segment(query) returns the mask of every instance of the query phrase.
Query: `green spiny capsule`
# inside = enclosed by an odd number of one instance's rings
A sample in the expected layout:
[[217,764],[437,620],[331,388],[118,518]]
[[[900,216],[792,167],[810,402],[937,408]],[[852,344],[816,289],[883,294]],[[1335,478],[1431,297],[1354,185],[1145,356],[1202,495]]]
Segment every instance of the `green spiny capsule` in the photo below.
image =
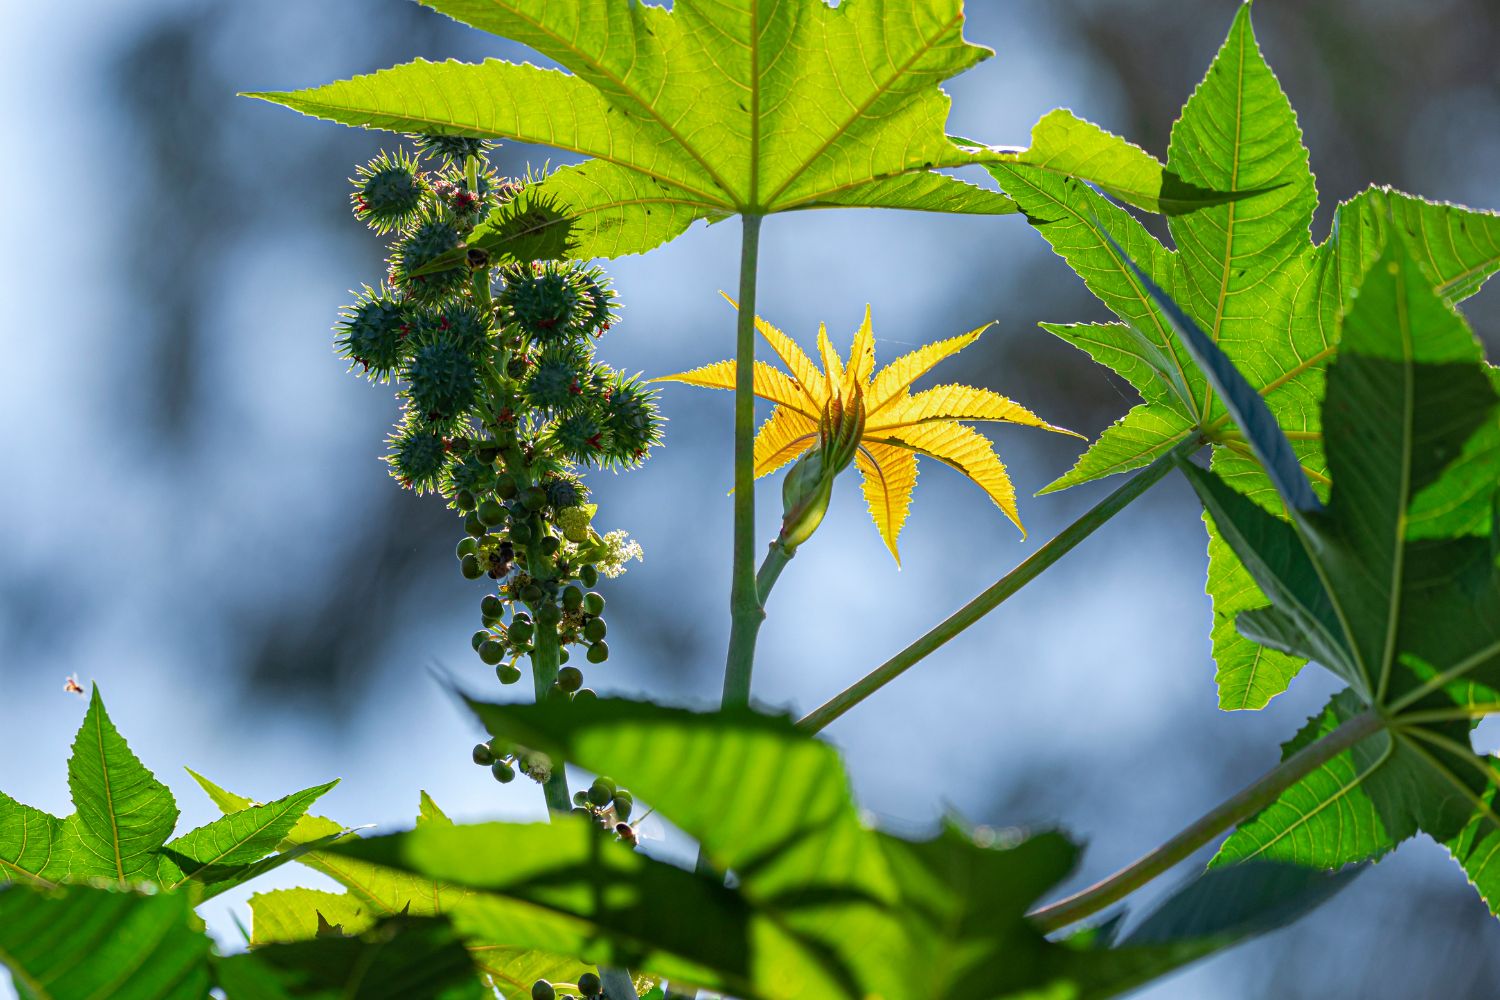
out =
[[466,533],[475,538],[481,537],[487,533],[487,528],[479,518],[476,512],[471,512],[466,515],[464,522],[464,526]]
[[423,494],[436,489],[449,460],[442,434],[419,421],[408,418],[389,439],[390,451],[386,458],[393,476],[404,486]]
[[583,602],[584,593],[578,586],[570,585],[562,591],[562,603],[565,609],[572,611],[580,608]]
[[489,745],[485,743],[479,743],[474,746],[472,753],[472,759],[476,765],[485,766],[490,766],[495,760],[494,756]]
[[599,776],[593,783],[588,791],[589,802],[594,806],[602,808],[611,802],[617,790],[615,782],[607,777]]
[[357,365],[368,378],[384,381],[399,371],[409,355],[411,346],[409,334],[417,320],[413,310],[384,291],[367,288],[354,303],[342,311],[336,328],[335,345],[340,355],[351,362],[351,371]]
[[477,539],[472,536],[467,536],[458,543],[455,551],[457,558],[461,559],[467,555],[476,554],[478,546]]
[[609,654],[607,643],[602,640],[592,644],[588,649],[586,656],[587,660],[591,663],[598,664],[606,661]]
[[514,778],[516,773],[514,768],[511,764],[504,760],[495,760],[491,765],[491,770],[492,774],[496,780],[503,784],[511,782]]
[[617,818],[622,822],[628,820],[633,809],[634,800],[630,792],[621,788],[614,795],[612,801]]
[[506,510],[499,502],[492,498],[487,498],[479,504],[477,511],[478,519],[487,527],[495,527],[501,525],[506,520]]
[[564,667],[558,671],[557,684],[563,690],[569,693],[577,692],[583,685],[583,672],[575,667]]
[[591,564],[587,564],[582,567],[579,574],[579,579],[585,587],[591,588],[597,585],[599,577],[597,567]]
[[602,983],[599,976],[592,972],[584,972],[579,976],[577,984],[579,991],[586,997],[595,997],[602,991]]
[[519,681],[522,676],[522,671],[513,664],[506,663],[496,667],[497,678],[502,684],[507,685],[513,684]]
[[387,233],[411,220],[420,207],[427,186],[418,171],[415,160],[399,150],[394,156],[383,152],[369,163],[357,168],[356,175],[352,180],[355,189],[351,196],[355,216],[378,233]]
[[485,618],[497,620],[503,616],[505,608],[504,602],[496,595],[488,594],[481,600],[481,612]]
[[478,651],[481,660],[488,665],[494,666],[499,664],[505,654],[505,645],[495,639],[490,639],[482,643]]
[[532,1000],[556,1000],[556,992],[553,986],[546,979],[539,979],[531,986],[531,996]]
[[586,640],[592,643],[597,642],[604,639],[606,634],[606,622],[601,618],[592,618],[585,623],[583,630],[583,635]]
[[536,620],[539,625],[546,626],[555,626],[561,621],[561,611],[556,604],[548,602],[536,607]]
[[462,574],[466,579],[475,580],[483,576],[485,571],[481,566],[477,558],[474,554],[469,554],[462,557],[461,564],[461,570]]
[[596,616],[602,615],[605,607],[605,600],[603,596],[596,592],[591,591],[585,595],[584,602],[584,608],[588,614]]

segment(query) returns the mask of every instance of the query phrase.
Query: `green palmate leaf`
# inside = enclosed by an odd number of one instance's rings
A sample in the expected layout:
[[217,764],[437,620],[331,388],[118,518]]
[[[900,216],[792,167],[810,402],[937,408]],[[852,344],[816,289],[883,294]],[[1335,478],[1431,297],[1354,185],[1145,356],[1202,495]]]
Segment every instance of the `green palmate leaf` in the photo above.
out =
[[284,840],[312,803],[338,783],[334,781],[298,792],[273,802],[234,813],[192,831],[166,844],[160,851],[162,856],[156,880],[168,888],[174,888],[191,879],[210,885],[226,882],[238,883]]
[[1189,184],[1140,147],[1074,115],[1071,111],[1060,109],[1046,114],[1033,128],[1030,147],[1012,152],[993,148],[997,162],[1021,163],[1031,168],[1092,183],[1119,200],[1152,212],[1173,215],[1258,194],[1243,187],[1233,190],[1218,191]]
[[76,812],[62,820],[0,794],[0,885],[19,880],[43,886],[72,881],[105,879],[118,885],[153,882],[169,889],[195,882],[199,899],[226,890],[276,865],[278,859],[265,857],[312,802],[332,785],[305,790],[228,822],[219,821],[168,842],[179,814],[172,793],[141,763],[110,720],[96,686],[67,767]]
[[20,803],[0,792],[0,887],[13,881],[45,885],[49,883],[45,875],[56,874],[54,859],[61,821],[47,813]]
[[[977,153],[953,145],[943,133],[949,102],[938,84],[989,56],[990,50],[964,42],[961,0],[935,0],[917,5],[875,0],[846,5],[683,0],[667,8],[606,0],[429,0],[428,6],[474,27],[520,42],[565,67],[567,73],[491,60],[478,65],[420,61],[309,90],[250,95],[344,124],[397,131],[486,136],[539,144],[592,158],[579,166],[561,169],[536,185],[533,195],[549,207],[544,226],[582,256],[641,252],[677,235],[693,220],[831,206],[866,206],[994,214],[1015,211],[1009,199],[932,171],[977,162]],[[535,251],[514,239],[514,226],[503,216],[476,230],[469,243],[497,253],[523,258]]]
[[472,887],[477,895],[454,913],[457,924],[510,940],[526,935],[570,946],[593,937],[610,943],[606,961],[628,962],[669,978],[749,997],[927,997],[1112,996],[1232,942],[1251,930],[1229,930],[1229,920],[1198,935],[1168,935],[1146,947],[1083,950],[1046,942],[1025,917],[1027,908],[1070,869],[1076,852],[1062,837],[1046,833],[1003,848],[982,846],[951,824],[932,839],[911,842],[862,825],[836,755],[785,720],[741,712],[700,714],[629,701],[528,706],[472,704],[498,738],[540,748],[614,777],[702,843],[706,857],[731,871],[731,887],[651,860],[603,837],[588,821],[537,827],[496,824],[424,829],[344,847],[358,857]]
[[192,911],[192,900],[184,894],[150,894],[76,886],[43,890],[17,884],[0,890],[0,964],[10,971],[20,995],[45,1000],[67,1000],[108,997],[112,1000],[197,1000],[207,995],[211,984],[209,965],[210,942]]
[[[286,834],[278,847],[286,854],[346,887],[343,893],[297,888],[257,893],[251,897],[252,927],[251,943],[255,946],[303,941],[316,937],[322,927],[336,927],[346,934],[361,934],[376,926],[381,919],[397,916],[449,916],[470,894],[466,889],[387,868],[375,866],[325,850],[347,828],[322,816],[304,815]],[[538,978],[563,981],[578,973],[578,960],[560,957],[558,949],[537,950],[478,935],[468,935],[467,943],[475,966],[484,977],[505,989],[523,990]],[[265,807],[218,786],[201,775],[189,771],[229,820]],[[453,826],[449,819],[425,791],[420,798],[417,826],[421,828]]]
[[[1128,378],[1145,401],[1107,431],[1070,472],[1047,488],[1052,491],[1143,466],[1195,433],[1213,443],[1213,469],[1240,491],[1278,514],[1283,507],[1217,393],[1171,340],[1165,315],[1126,263],[1131,258],[1217,343],[1264,398],[1320,495],[1327,485],[1318,402],[1337,338],[1338,316],[1392,230],[1406,234],[1431,286],[1450,304],[1473,294],[1500,266],[1500,216],[1372,188],[1338,208],[1332,237],[1315,246],[1308,231],[1317,196],[1295,115],[1256,45],[1246,3],[1209,72],[1174,127],[1164,173],[1198,189],[1240,196],[1232,200],[1170,215],[1167,224],[1178,250],[1169,252],[1087,183],[1141,205],[1150,201],[1130,196],[1150,165],[1107,135],[1074,125],[1085,150],[1098,146],[1099,156],[1028,163],[1025,154],[988,165],[991,172],[1058,252],[1132,332],[1072,335],[1073,328],[1050,328]],[[1304,661],[1246,641],[1233,627],[1239,613],[1265,605],[1265,598],[1211,525],[1208,590],[1215,602],[1213,637],[1222,708],[1260,708],[1285,688]],[[1436,535],[1458,524],[1479,532],[1489,521],[1482,466],[1500,445],[1499,419],[1486,439],[1471,443],[1472,464],[1436,485],[1413,510],[1413,528],[1425,521]]]
[[281,1000],[286,997],[306,1000],[475,1000],[492,995],[481,986],[469,955],[447,920],[436,918],[392,918],[357,936],[328,933],[314,940],[268,946],[217,961],[216,972],[229,1000]]
[[123,884],[154,879],[159,862],[157,851],[173,833],[179,812],[170,790],[153,776],[132,752],[110,720],[95,685],[86,717],[75,739],[68,765],[69,785],[76,812],[64,821],[62,839],[68,878],[100,877]]
[[[1487,433],[1500,400],[1479,344],[1459,315],[1435,292],[1404,231],[1392,230],[1387,246],[1366,273],[1344,321],[1339,354],[1329,370],[1322,416],[1332,488],[1327,510],[1293,510],[1289,525],[1268,513],[1209,472],[1193,469],[1190,476],[1227,542],[1274,606],[1241,616],[1246,635],[1294,655],[1313,656],[1352,684],[1286,748],[1288,756],[1360,713],[1377,713],[1388,724],[1304,778],[1227,841],[1219,859],[1272,858],[1330,867],[1379,855],[1420,831],[1448,845],[1493,905],[1496,874],[1486,853],[1500,829],[1494,809],[1494,764],[1472,752],[1469,721],[1500,699],[1500,571],[1492,539],[1470,535],[1412,538],[1409,514],[1416,497],[1444,479],[1472,436]],[[1490,482],[1500,482],[1500,461],[1488,466]]]

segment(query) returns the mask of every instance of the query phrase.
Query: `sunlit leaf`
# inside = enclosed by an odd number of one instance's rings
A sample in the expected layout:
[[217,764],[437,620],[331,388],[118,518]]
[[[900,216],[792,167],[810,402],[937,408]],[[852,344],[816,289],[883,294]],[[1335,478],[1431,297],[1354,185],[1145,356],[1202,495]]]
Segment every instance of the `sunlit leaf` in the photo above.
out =
[[[988,167],[1041,233],[1126,326],[1048,328],[1126,377],[1146,401],[1108,431],[1050,491],[1142,467],[1196,433],[1214,445],[1213,469],[1274,513],[1284,510],[1220,398],[1168,334],[1167,317],[1126,262],[1133,259],[1229,357],[1271,408],[1318,495],[1327,494],[1319,407],[1326,367],[1336,347],[1339,315],[1392,230],[1407,235],[1430,283],[1449,304],[1471,295],[1500,267],[1500,215],[1437,203],[1374,187],[1338,207],[1332,236],[1316,246],[1308,230],[1317,196],[1295,115],[1256,45],[1246,3],[1212,66],[1175,125],[1162,177],[1233,198],[1167,214],[1175,251],[1167,251],[1138,223],[1089,186],[1094,185],[1136,205],[1150,205],[1136,194],[1155,167],[1144,153],[1062,112],[1044,119],[1037,153],[1013,155]],[[1304,661],[1243,640],[1232,624],[1240,613],[1266,604],[1254,582],[1211,526],[1209,589],[1215,604],[1213,639],[1222,708],[1260,708],[1284,689]],[[1432,488],[1413,509],[1413,530],[1441,534],[1458,524],[1482,532],[1489,516],[1482,474],[1483,457],[1500,448],[1499,416],[1487,438],[1470,443],[1474,462]],[[1065,134],[1080,144],[1065,156],[1045,154]]]
[[706,0],[680,0],[672,9],[604,0],[428,0],[428,5],[466,24],[522,43],[560,64],[567,72],[491,60],[475,65],[424,60],[308,90],[251,94],[311,115],[351,125],[405,132],[470,135],[522,141],[592,158],[532,185],[529,226],[504,211],[472,233],[469,245],[522,259],[546,255],[610,256],[641,252],[674,237],[694,220],[839,206],[992,214],[1014,212],[1009,198],[933,171],[977,162],[977,152],[954,145],[943,132],[950,102],[938,85],[989,56],[989,50],[964,42],[961,0],[940,0],[914,5],[874,0],[834,8],[824,4],[727,4]]

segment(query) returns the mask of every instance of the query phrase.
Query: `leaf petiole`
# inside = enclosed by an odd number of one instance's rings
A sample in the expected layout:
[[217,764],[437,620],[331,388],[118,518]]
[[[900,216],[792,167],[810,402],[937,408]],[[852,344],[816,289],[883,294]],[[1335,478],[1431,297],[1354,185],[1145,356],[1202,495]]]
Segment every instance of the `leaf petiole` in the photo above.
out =
[[1196,434],[1182,442],[1116,490],[1036,551],[1033,555],[927,633],[799,721],[799,727],[810,732],[818,732],[981,619],[1055,563],[1096,530],[1162,479],[1178,461],[1199,448],[1203,442],[1201,435]]
[[1270,806],[1287,789],[1341,753],[1383,729],[1386,720],[1371,709],[1344,722],[1327,735],[1291,756],[1247,788],[1220,804],[1171,839],[1127,867],[1085,890],[1028,914],[1033,924],[1048,934],[1094,914],[1119,901],[1175,866],[1231,827]]

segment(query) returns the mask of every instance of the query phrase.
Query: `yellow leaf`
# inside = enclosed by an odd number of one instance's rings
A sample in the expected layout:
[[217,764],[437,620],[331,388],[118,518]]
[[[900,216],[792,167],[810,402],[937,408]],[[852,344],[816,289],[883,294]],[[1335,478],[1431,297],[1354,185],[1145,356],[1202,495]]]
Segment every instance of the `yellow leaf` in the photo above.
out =
[[984,389],[961,385],[941,385],[898,401],[885,409],[879,417],[868,421],[867,432],[876,433],[937,420],[968,421],[1000,421],[1038,428],[1079,437],[1076,433],[1047,423],[1028,409],[997,393]]
[[875,378],[866,399],[867,420],[893,401],[904,397],[903,393],[912,383],[941,361],[955,354],[971,344],[992,324],[987,325],[962,335],[933,343],[902,356],[882,370]]
[[817,442],[818,424],[795,410],[785,407],[777,407],[758,433],[754,442],[754,474],[757,478],[775,471],[798,457]]
[[830,390],[837,387],[841,388],[844,381],[844,371],[839,355],[834,349],[828,336],[825,324],[820,323],[818,335],[818,347],[823,364],[826,383]]
[[868,388],[875,362],[874,341],[871,312],[871,308],[868,303],[862,324],[856,333],[851,350],[849,366],[843,381],[843,394],[846,399],[853,397],[856,386],[862,390]]
[[[811,404],[813,413],[820,413],[827,398],[824,378],[813,362],[789,336],[758,315],[755,319],[756,327],[790,371],[792,379],[802,390]],[[737,302],[721,291],[722,296],[738,311]]]
[[872,518],[899,568],[900,562],[897,539],[907,517],[917,476],[917,459],[914,453],[896,446],[871,442],[861,446],[856,454],[855,463],[862,476],[862,490]]
[[932,422],[907,427],[891,432],[892,442],[943,462],[958,470],[981,487],[992,500],[1025,535],[1016,507],[1015,492],[1004,465],[995,453],[991,442],[974,430],[954,422]]
[[[814,410],[809,407],[807,394],[803,392],[797,382],[782,372],[763,362],[757,361],[754,367],[754,392],[756,396],[794,409],[811,419],[816,419]],[[650,380],[654,382],[676,382],[701,387],[729,390],[735,389],[737,366],[734,360],[726,360],[674,375],[663,376]]]

